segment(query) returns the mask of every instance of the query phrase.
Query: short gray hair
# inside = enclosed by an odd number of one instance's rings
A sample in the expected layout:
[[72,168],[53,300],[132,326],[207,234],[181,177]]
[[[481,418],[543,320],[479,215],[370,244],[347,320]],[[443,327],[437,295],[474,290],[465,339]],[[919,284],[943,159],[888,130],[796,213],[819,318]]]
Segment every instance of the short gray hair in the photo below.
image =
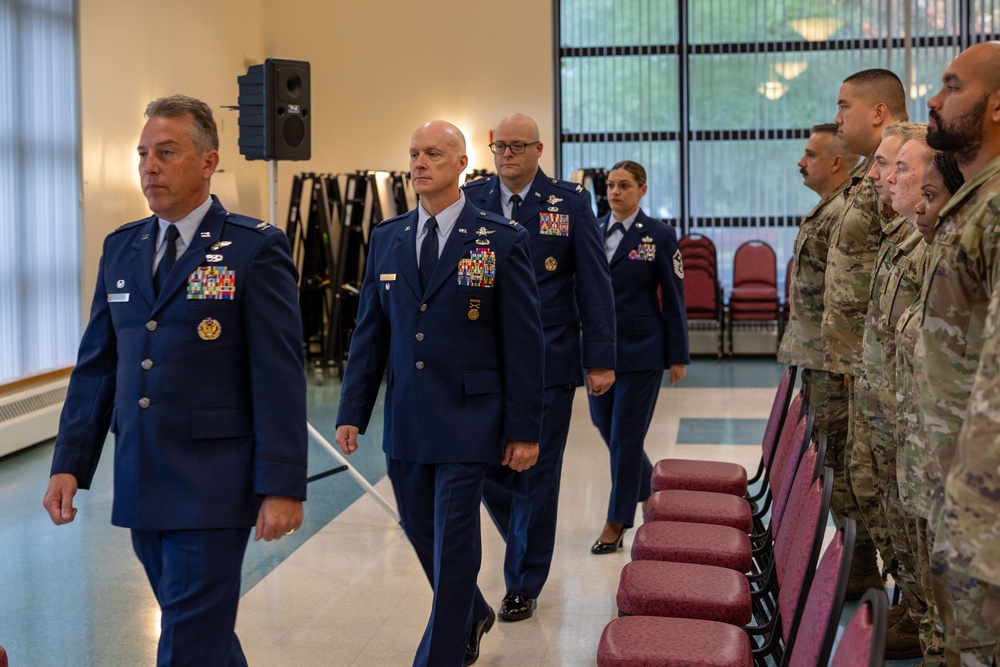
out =
[[202,154],[209,150],[219,150],[218,132],[211,108],[205,103],[198,99],[178,94],[156,99],[148,104],[145,111],[145,118],[160,117],[177,117],[185,115],[191,115],[194,121],[191,138],[199,154]]

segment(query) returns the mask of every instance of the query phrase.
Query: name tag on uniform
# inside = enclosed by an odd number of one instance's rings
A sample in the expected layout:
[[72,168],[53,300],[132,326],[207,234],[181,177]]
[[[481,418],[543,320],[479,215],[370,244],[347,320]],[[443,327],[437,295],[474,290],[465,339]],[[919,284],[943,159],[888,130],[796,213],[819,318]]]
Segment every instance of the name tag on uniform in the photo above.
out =
[[107,302],[112,303],[128,302],[130,297],[130,293],[109,293],[107,296]]
[[380,281],[396,281],[396,273],[385,273],[380,275]]

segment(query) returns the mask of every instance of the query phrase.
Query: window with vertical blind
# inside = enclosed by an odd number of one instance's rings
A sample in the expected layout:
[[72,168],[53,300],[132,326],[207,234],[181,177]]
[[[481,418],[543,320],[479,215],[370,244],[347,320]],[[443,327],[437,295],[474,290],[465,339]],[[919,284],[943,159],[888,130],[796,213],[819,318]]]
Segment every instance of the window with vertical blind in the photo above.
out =
[[819,201],[803,184],[797,168],[811,125],[833,121],[841,81],[858,70],[879,67],[895,71],[908,91],[910,120],[927,121],[926,101],[939,89],[941,72],[964,46],[1000,36],[1000,0],[626,0],[556,0],[558,59],[557,130],[559,137],[558,170],[565,179],[577,169],[608,168],[618,160],[633,159],[646,166],[650,188],[641,205],[648,214],[672,221],[681,232],[696,231],[709,235],[718,245],[723,281],[729,283],[733,252],[743,242],[754,238],[768,241],[776,249],[782,282],[800,218]]
[[0,383],[73,364],[80,335],[80,191],[76,31],[76,3],[72,0],[0,0]]

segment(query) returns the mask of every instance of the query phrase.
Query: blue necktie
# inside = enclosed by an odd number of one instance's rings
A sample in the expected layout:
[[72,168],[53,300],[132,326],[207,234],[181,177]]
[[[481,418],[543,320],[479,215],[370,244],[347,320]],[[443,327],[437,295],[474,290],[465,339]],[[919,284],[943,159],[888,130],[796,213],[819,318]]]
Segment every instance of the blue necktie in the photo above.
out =
[[621,231],[623,235],[625,232],[625,228],[621,222],[614,222],[607,231],[605,235],[605,239],[609,238],[613,232],[617,230]]
[[515,194],[510,197],[511,211],[510,218],[516,221],[522,199],[519,194]]
[[154,275],[154,293],[158,296],[162,285],[168,275],[174,264],[176,259],[176,241],[179,236],[179,231],[175,224],[171,224],[166,228],[165,239],[165,246],[164,253]]
[[422,289],[426,290],[429,283],[438,259],[438,252],[439,244],[437,231],[438,225],[436,218],[432,217],[425,222],[425,236],[421,246],[419,258],[419,275]]

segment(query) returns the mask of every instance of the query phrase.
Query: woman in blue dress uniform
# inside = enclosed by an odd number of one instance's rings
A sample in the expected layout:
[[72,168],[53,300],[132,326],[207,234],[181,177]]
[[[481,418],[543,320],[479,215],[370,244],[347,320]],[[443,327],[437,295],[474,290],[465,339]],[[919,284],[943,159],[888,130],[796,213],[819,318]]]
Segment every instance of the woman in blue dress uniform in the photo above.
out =
[[621,546],[625,530],[633,525],[637,504],[649,498],[652,465],[643,451],[644,440],[654,411],[665,369],[669,369],[671,385],[684,378],[689,359],[681,256],[674,228],[665,222],[648,217],[638,206],[647,189],[645,169],[636,162],[624,161],[613,165],[607,180],[607,192],[611,213],[600,220],[612,277],[618,331],[616,381],[606,393],[589,396],[590,415],[610,450],[612,486],[606,523],[600,536],[590,550],[595,554],[613,553]]

